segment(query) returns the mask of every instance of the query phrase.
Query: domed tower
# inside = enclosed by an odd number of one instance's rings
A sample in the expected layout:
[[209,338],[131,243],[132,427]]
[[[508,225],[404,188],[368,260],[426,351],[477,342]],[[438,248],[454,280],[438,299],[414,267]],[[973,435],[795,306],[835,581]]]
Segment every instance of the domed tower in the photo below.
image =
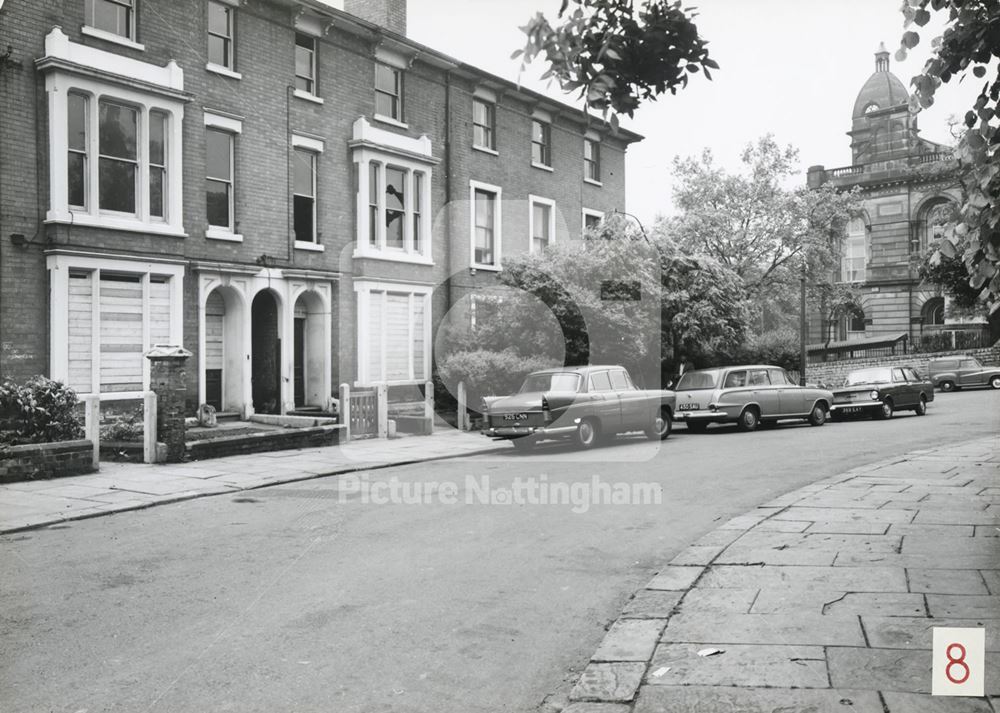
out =
[[854,165],[862,164],[902,157],[914,152],[920,153],[921,144],[918,134],[916,116],[911,114],[908,109],[909,95],[903,83],[889,69],[889,53],[882,42],[875,56],[875,71],[863,85],[855,101],[852,114],[852,129],[848,134],[852,139],[852,152]]

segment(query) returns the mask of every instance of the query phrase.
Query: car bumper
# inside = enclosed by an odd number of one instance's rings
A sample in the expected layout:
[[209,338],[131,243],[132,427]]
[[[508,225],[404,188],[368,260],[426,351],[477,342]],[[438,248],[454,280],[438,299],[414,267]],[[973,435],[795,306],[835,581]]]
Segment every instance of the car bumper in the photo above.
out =
[[511,426],[491,427],[483,430],[483,435],[494,439],[502,440],[519,438],[530,436],[545,438],[565,437],[573,434],[577,429],[576,425],[554,427],[550,426],[539,427],[531,426]]
[[674,422],[691,422],[714,423],[721,423],[730,420],[729,415],[723,411],[681,411],[674,414]]
[[868,401],[864,402],[855,402],[830,405],[830,412],[831,416],[851,416],[876,414],[881,412],[883,405],[882,401]]

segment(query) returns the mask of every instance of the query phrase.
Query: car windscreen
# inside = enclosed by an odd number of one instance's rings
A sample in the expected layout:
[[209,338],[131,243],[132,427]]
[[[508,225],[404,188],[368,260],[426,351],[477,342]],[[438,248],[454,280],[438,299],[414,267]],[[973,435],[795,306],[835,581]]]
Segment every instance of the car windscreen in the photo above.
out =
[[676,387],[677,390],[686,390],[711,389],[715,387],[717,379],[717,373],[713,372],[705,372],[696,371],[692,372],[688,372],[682,375]]
[[520,390],[521,393],[534,392],[557,391],[571,391],[576,392],[578,389],[580,377],[577,373],[560,373],[555,373],[531,374],[525,380]]
[[891,383],[891,370],[884,368],[876,368],[874,369],[867,369],[850,372],[845,380],[844,385],[849,386],[864,384],[887,383]]

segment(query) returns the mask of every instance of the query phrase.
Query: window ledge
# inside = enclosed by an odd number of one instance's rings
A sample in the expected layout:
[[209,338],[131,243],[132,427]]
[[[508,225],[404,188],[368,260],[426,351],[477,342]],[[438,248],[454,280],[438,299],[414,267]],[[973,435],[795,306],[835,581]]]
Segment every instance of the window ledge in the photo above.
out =
[[535,168],[551,172],[555,171],[552,166],[535,162],[532,162],[531,165],[534,169]]
[[63,223],[75,226],[83,226],[149,234],[159,236],[184,238],[188,237],[181,226],[158,222],[146,222],[138,219],[125,216],[101,214],[95,215],[86,212],[68,211],[49,211],[45,223]]
[[355,259],[368,259],[431,266],[435,264],[432,259],[421,255],[403,252],[395,253],[368,251],[362,251],[356,249],[352,256]]
[[499,152],[497,150],[493,149],[483,146],[473,144],[472,148],[477,151],[493,155],[494,156],[499,156]]
[[215,226],[210,226],[206,230],[205,235],[206,239],[243,243],[243,236],[232,232],[228,229]]
[[481,270],[491,272],[500,272],[502,268],[496,265],[470,264],[470,269],[475,270]]
[[295,89],[292,94],[297,98],[317,104],[322,105],[324,104],[324,99],[320,97],[300,89]]
[[383,123],[405,129],[409,129],[409,125],[396,119],[376,113],[372,116],[374,120]]
[[226,77],[238,80],[242,79],[242,74],[220,65],[212,63],[208,63],[204,66],[206,70]]
[[596,181],[592,179],[584,177],[586,178],[583,179],[585,183],[599,187],[603,187],[603,183],[599,181]]
[[301,250],[319,252],[325,251],[325,246],[314,242],[294,240],[294,249]]
[[81,27],[81,33],[85,35],[120,45],[132,49],[140,51],[145,51],[145,46],[141,44],[119,35],[86,25]]

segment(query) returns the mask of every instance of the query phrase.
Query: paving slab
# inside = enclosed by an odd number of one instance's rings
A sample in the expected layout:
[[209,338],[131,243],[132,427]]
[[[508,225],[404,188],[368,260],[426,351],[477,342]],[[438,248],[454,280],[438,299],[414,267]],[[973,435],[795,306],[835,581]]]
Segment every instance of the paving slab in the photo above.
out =
[[966,555],[992,555],[1000,567],[1000,539],[996,538],[945,537],[922,534],[912,534],[902,537],[901,554],[910,554],[935,555],[947,558],[958,553]]
[[907,650],[830,647],[826,651],[832,687],[836,688],[849,686],[869,690],[931,693],[931,652],[923,650]]
[[937,524],[933,525],[923,524],[918,525],[897,523],[889,525],[887,534],[904,536],[911,535],[951,537],[973,537],[976,533],[976,525],[947,525]]
[[[657,647],[645,679],[646,685],[690,685],[819,688],[827,687],[828,679],[823,648],[818,646],[778,646],[715,644],[706,641],[706,644],[664,644]],[[723,653],[704,657],[698,655],[698,651],[707,647],[723,649]],[[670,669],[658,677],[654,674],[664,668]]]
[[934,508],[922,510],[916,514],[913,520],[914,524],[943,524],[988,525],[1000,526],[1000,512],[984,510],[980,511],[972,510],[966,508],[957,509]]
[[710,713],[714,712],[743,713],[884,713],[878,694],[874,691],[844,690],[820,690],[781,688],[762,689],[755,688],[694,686],[644,686],[635,702],[634,713]]
[[985,647],[987,652],[1000,652],[1000,615],[996,618],[962,619],[915,617],[911,618],[897,617],[885,617],[862,615],[862,623],[871,647],[893,649],[918,649],[931,650],[933,645],[933,629],[938,627],[977,628],[985,628]]
[[893,509],[875,509],[793,506],[775,515],[774,519],[787,520],[805,520],[835,522],[844,522],[863,521],[877,523],[911,522],[914,517],[914,512],[909,510]]
[[680,611],[691,614],[702,613],[749,613],[759,593],[758,589],[706,589],[701,587],[690,590],[684,597]]
[[610,703],[602,703],[576,702],[562,709],[561,713],[630,713],[630,706],[626,704]]
[[646,663],[589,663],[585,669],[570,694],[570,701],[619,702],[629,702],[633,700],[641,682],[646,667]]
[[986,595],[991,594],[978,570],[949,570],[943,569],[909,568],[907,572],[911,592],[942,594],[975,595]]
[[672,615],[675,608],[683,595],[683,592],[652,590],[643,590],[638,591],[634,598],[629,601],[622,613],[622,618],[651,619],[665,619]]
[[726,545],[714,545],[712,546],[690,546],[686,548],[670,561],[670,565],[682,566],[689,565],[708,565],[721,553],[726,549]]
[[908,592],[904,568],[879,566],[853,567],[846,566],[832,567],[816,567],[810,566],[792,567],[770,566],[745,567],[726,565],[713,565],[698,583],[698,587],[713,588],[773,588],[789,586],[822,586],[841,591],[876,591]]
[[754,531],[761,532],[782,532],[793,533],[802,532],[811,527],[814,523],[807,521],[793,521],[769,519],[761,523],[754,528]]
[[825,520],[820,520],[813,523],[805,532],[811,534],[863,534],[878,535],[885,534],[900,525],[879,522],[859,521],[851,521],[845,522]]
[[944,697],[922,694],[887,691],[882,694],[889,713],[994,713],[987,700],[975,698]]
[[634,661],[643,662],[648,661],[656,646],[660,635],[666,623],[666,619],[620,619],[611,626],[591,660],[597,662]]
[[706,568],[701,566],[667,566],[662,570],[646,585],[646,589],[681,591],[685,590],[692,586]]
[[924,616],[926,612],[923,594],[913,593],[873,592],[847,592],[815,588],[803,587],[790,589],[762,589],[753,606],[750,613],[767,614],[777,614],[783,612],[803,612],[833,617],[854,617],[863,613],[885,616]]
[[956,553],[946,557],[942,556],[934,558],[925,554],[896,554],[853,552],[845,552],[839,554],[834,562],[835,568],[843,566],[856,567],[870,564],[898,568],[926,567],[933,559],[938,568],[959,570],[968,569],[988,569],[997,565],[997,557],[993,555]]
[[990,594],[996,595],[1000,595],[1000,572],[996,569],[991,569],[989,570],[981,570],[980,573],[988,589]]
[[826,617],[819,614],[800,612],[784,612],[780,614],[734,614],[700,613],[687,614],[682,611],[670,619],[661,639],[663,643],[678,643],[715,641],[730,644],[768,644],[834,646],[864,646],[864,638],[858,621],[847,618]]
[[982,596],[968,595],[926,594],[928,607],[931,617],[946,617],[963,619],[1000,617],[1000,595]]

